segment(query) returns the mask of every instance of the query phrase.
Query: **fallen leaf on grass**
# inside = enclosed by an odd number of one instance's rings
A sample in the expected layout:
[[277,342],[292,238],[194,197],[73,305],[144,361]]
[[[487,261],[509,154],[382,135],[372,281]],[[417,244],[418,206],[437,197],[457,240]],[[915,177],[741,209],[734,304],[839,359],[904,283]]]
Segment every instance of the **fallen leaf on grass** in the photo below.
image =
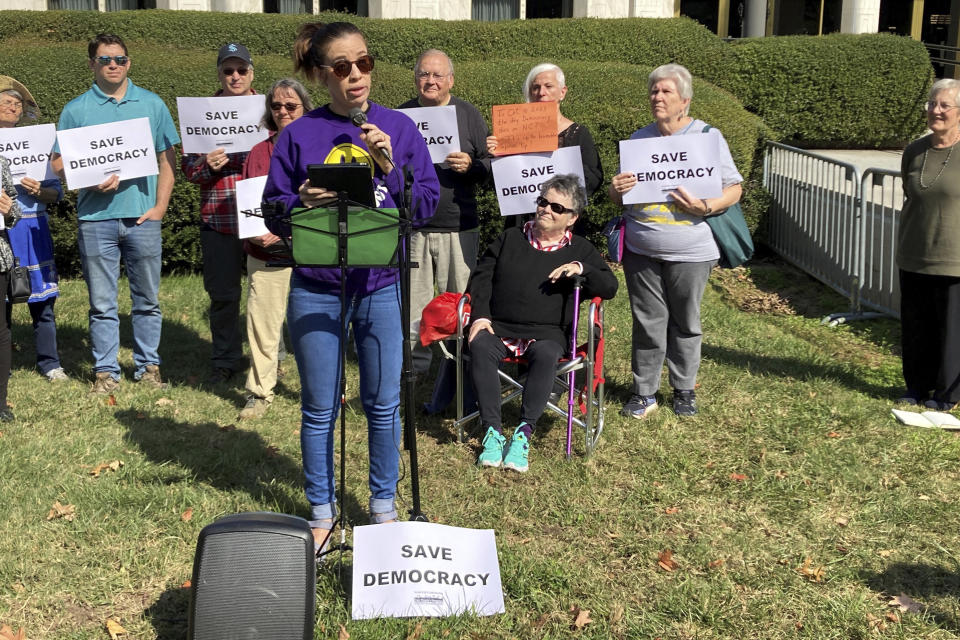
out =
[[111,640],[118,640],[120,635],[127,635],[128,632],[115,620],[112,618],[108,618],[105,622],[105,626],[110,636]]
[[679,507],[670,507],[665,509],[665,514],[669,515],[673,515],[679,512]]
[[188,589],[192,587],[192,583],[189,579],[187,580],[181,584],[181,588],[186,589]]
[[821,567],[811,567],[811,558],[807,557],[802,566],[796,568],[795,570],[801,575],[813,582],[819,583],[822,582],[825,575],[825,570]]
[[837,432],[835,431],[830,431],[827,435],[828,438],[838,438],[842,436]]
[[836,524],[841,527],[845,527],[849,524],[849,519],[844,517],[838,517],[835,521]]
[[0,640],[25,640],[25,631],[21,628],[15,634],[13,631],[8,625],[4,624],[0,627]]
[[136,415],[136,418],[139,419],[144,419],[146,416],[146,414],[142,412],[138,412]]
[[896,550],[890,549],[884,549],[877,552],[881,557],[886,558],[890,556]]
[[715,560],[710,561],[707,566],[709,569],[713,569],[721,567],[725,563],[724,559],[720,558]]
[[900,615],[896,612],[891,611],[886,613],[885,618],[890,621],[894,623],[900,623]]
[[168,406],[173,404],[173,401],[168,398],[164,397],[160,397],[155,403],[155,406]]
[[531,629],[537,630],[543,627],[549,619],[549,614],[544,613],[539,616],[531,625]]
[[281,454],[278,446],[272,445],[268,445],[265,450],[267,457],[274,458]]
[[782,470],[777,470],[774,475],[777,479],[781,479],[785,478],[789,475],[786,471]]
[[192,519],[193,513],[193,507],[188,507],[185,511],[181,513],[180,519],[184,522],[188,522]]
[[605,534],[611,539],[615,539],[619,538],[621,534],[614,532],[609,532],[609,531]]
[[908,596],[904,593],[901,593],[887,602],[888,606],[898,608],[900,612],[920,613],[923,609],[923,605]]
[[870,613],[866,613],[866,617],[868,624],[868,628],[872,631],[879,633],[884,631],[887,629],[887,625],[882,619],[877,617]]
[[582,609],[578,607],[572,607],[571,610],[574,614],[574,618],[571,629],[576,630],[581,630],[588,624],[593,622],[590,616],[590,610]]
[[219,430],[223,432],[228,432],[235,431],[236,429],[236,425],[232,424],[228,424],[230,425],[223,425],[219,426]]
[[61,504],[59,501],[55,501],[47,515],[46,520],[50,521],[55,519],[62,518],[68,521],[74,520],[75,516],[75,506],[70,504],[66,505]]
[[338,640],[349,640],[350,636],[343,624],[339,624]]
[[415,626],[413,630],[407,636],[406,640],[418,640],[422,633],[422,622],[418,621]]
[[123,462],[119,460],[113,460],[115,461],[101,463],[95,466],[89,473],[94,477],[99,477],[102,472],[107,471],[118,471],[120,467],[124,466]]
[[731,480],[738,481],[744,481],[749,477],[745,474],[737,473],[730,473],[729,476]]
[[117,403],[115,396],[111,393],[106,400],[106,404],[109,406],[115,406]]
[[673,552],[669,549],[665,549],[658,553],[658,564],[664,571],[671,572],[678,568],[677,562],[672,559]]
[[609,622],[610,626],[616,626],[622,621],[624,613],[624,607],[621,605],[614,605],[610,613],[609,618]]

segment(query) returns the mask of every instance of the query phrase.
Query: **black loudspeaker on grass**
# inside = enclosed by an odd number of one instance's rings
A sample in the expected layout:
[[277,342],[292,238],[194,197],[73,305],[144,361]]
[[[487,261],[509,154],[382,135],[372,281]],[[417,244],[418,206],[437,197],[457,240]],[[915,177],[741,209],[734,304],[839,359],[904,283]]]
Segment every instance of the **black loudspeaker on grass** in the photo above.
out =
[[313,538],[308,523],[303,518],[268,512],[252,512],[227,516],[203,528],[199,536],[192,578],[188,639],[193,640],[274,640],[312,639],[315,613],[316,564]]

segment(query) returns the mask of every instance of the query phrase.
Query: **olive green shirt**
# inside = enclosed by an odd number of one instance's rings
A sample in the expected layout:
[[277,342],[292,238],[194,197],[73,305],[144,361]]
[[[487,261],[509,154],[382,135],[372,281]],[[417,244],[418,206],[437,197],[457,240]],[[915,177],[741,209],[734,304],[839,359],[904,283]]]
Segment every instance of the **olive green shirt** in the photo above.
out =
[[928,135],[908,145],[903,154],[901,167],[905,200],[899,222],[897,245],[897,264],[903,270],[922,274],[960,277],[960,143],[940,150],[930,146],[932,136]]

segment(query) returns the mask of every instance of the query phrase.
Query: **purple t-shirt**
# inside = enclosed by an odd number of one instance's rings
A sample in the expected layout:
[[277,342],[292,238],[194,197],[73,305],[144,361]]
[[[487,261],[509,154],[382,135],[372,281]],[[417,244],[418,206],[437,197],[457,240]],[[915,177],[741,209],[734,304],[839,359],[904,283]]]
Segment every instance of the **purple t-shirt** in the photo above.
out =
[[[334,113],[326,105],[310,112],[285,127],[277,139],[272,156],[263,201],[281,201],[286,211],[303,206],[298,195],[299,187],[308,177],[307,167],[311,164],[365,163],[374,167],[373,178],[375,205],[382,208],[397,208],[403,186],[403,167],[411,167],[413,178],[411,193],[411,218],[416,226],[432,216],[439,200],[439,183],[426,145],[411,118],[370,101],[366,118],[390,136],[394,162],[398,168],[385,175],[374,161],[359,135],[362,131],[347,118]],[[348,295],[365,295],[398,281],[397,269],[385,267],[348,269],[346,286]],[[297,267],[298,275],[314,282],[321,291],[336,294],[340,292],[340,268],[319,268]],[[267,218],[266,225],[275,233],[285,233],[279,220]]]

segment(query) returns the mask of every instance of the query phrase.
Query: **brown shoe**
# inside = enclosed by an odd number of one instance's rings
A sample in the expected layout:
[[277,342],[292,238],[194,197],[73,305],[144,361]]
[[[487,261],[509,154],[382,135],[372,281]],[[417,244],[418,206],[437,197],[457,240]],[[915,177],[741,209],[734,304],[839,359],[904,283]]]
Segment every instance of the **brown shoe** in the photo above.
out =
[[245,406],[240,412],[238,416],[238,420],[256,419],[262,417],[268,410],[271,403],[264,398],[249,396]]
[[147,365],[138,382],[143,385],[157,389],[165,389],[169,388],[169,384],[163,382],[160,373],[159,365]]
[[91,391],[91,393],[98,394],[110,394],[116,391],[120,386],[120,381],[113,378],[111,372],[97,372]]

